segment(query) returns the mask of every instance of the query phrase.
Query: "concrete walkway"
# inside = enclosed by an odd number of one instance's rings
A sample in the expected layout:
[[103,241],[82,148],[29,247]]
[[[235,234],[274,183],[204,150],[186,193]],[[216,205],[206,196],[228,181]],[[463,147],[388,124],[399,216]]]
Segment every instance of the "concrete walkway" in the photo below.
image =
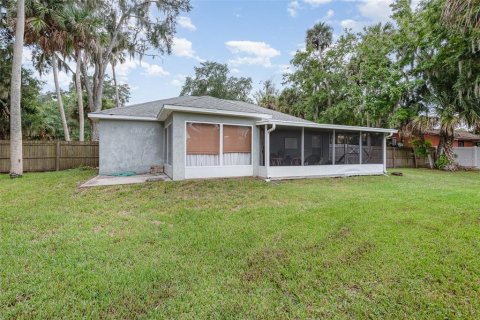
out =
[[171,179],[164,174],[144,174],[142,175],[138,175],[122,177],[112,176],[99,175],[89,180],[80,186],[80,188],[85,188],[89,187],[102,186],[118,185],[129,184],[136,184],[155,181],[166,181]]

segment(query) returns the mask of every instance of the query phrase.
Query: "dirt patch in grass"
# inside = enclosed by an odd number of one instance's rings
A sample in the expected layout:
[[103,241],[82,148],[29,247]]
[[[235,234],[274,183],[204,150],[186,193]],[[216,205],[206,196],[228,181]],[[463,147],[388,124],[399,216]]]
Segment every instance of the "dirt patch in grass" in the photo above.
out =
[[261,251],[257,252],[247,259],[247,266],[246,270],[242,275],[242,279],[247,282],[259,281],[266,278],[270,278],[274,276],[274,274],[278,272],[279,267],[280,267],[287,263],[288,259],[288,253],[283,249],[278,249],[266,248]]
[[367,241],[363,241],[365,242],[362,242],[351,250],[344,254],[339,257],[339,261],[340,261],[344,264],[350,265],[356,263],[362,259],[365,256],[374,251],[376,247],[374,243]]
[[25,302],[31,299],[32,297],[32,295],[28,293],[23,293],[21,294],[17,294],[6,306],[9,308],[15,307],[17,304]]

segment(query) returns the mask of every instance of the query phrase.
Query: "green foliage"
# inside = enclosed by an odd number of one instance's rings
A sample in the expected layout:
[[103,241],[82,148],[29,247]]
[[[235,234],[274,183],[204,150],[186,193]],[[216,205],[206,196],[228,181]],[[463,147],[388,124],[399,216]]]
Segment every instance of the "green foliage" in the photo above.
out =
[[279,102],[278,100],[279,96],[279,92],[272,80],[267,80],[261,83],[263,87],[253,94],[256,104],[266,108],[275,110],[279,109]]
[[218,63],[216,62],[208,61],[200,63],[200,67],[194,67],[195,73],[195,77],[187,77],[181,91],[180,95],[206,96],[210,96],[225,99],[245,101],[249,102],[250,101],[249,95],[252,89],[252,79],[243,77],[238,78],[231,76],[227,65]]
[[427,141],[419,139],[412,139],[412,144],[415,155],[420,157],[424,157],[428,155],[429,155],[432,150],[432,145],[430,141]]
[[441,154],[438,158],[435,163],[436,168],[443,170],[444,169],[448,167],[451,163],[450,159],[444,154]]

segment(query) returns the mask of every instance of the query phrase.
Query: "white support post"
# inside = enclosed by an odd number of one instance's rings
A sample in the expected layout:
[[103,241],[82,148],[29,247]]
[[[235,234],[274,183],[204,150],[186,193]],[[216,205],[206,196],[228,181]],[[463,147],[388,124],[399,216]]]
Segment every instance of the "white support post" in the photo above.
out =
[[269,174],[270,158],[270,143],[269,138],[268,125],[265,125],[264,130],[264,154],[265,152],[264,158],[266,170],[266,174],[267,178],[269,178]]
[[220,157],[219,161],[219,165],[222,166],[223,166],[223,124],[220,124],[220,153],[219,157]]
[[386,175],[387,172],[387,150],[386,145],[387,137],[384,133],[383,144],[383,164],[384,170],[383,170]]
[[304,137],[304,127],[302,127],[301,142],[301,166],[304,166],[304,149],[305,145],[304,140],[305,142]]

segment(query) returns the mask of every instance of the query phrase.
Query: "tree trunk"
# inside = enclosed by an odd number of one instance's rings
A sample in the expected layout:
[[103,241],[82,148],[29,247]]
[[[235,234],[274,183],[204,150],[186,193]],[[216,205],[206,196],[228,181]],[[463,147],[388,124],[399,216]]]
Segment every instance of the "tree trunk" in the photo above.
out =
[[435,157],[437,161],[443,153],[444,151],[445,139],[443,135],[441,134],[440,133],[439,142],[439,143],[437,147]]
[[[94,107],[94,112],[98,112],[102,110],[102,104],[104,79],[106,68],[106,64],[102,63],[98,63],[95,67],[99,69],[96,74],[96,81],[94,81],[93,91]],[[91,133],[92,141],[99,141],[99,134],[98,121],[91,121]]]
[[445,136],[444,148],[444,152],[445,156],[447,159],[448,163],[445,168],[445,170],[451,171],[455,171],[457,168],[457,166],[455,162],[455,157],[453,151],[453,147],[454,137],[452,136],[447,136],[446,138]]
[[115,63],[113,63],[111,64],[112,68],[112,75],[115,89],[116,105],[117,108],[120,107],[119,94],[119,93],[116,76],[115,69]]
[[21,177],[23,174],[22,136],[21,115],[21,67],[23,51],[25,15],[25,7],[24,0],[17,0],[17,16],[14,47],[11,80],[11,92],[10,115],[10,178]]
[[84,141],[84,131],[85,127],[84,122],[84,114],[83,97],[81,81],[81,65],[82,61],[81,54],[81,50],[78,50],[76,64],[76,70],[75,77],[76,87],[77,99],[79,118],[79,141]]
[[52,63],[54,79],[57,96],[58,106],[60,114],[64,132],[65,141],[70,141],[70,137],[67,123],[64,110],[63,101],[61,94],[61,92],[58,79],[58,63],[57,58],[55,52],[52,57]]

